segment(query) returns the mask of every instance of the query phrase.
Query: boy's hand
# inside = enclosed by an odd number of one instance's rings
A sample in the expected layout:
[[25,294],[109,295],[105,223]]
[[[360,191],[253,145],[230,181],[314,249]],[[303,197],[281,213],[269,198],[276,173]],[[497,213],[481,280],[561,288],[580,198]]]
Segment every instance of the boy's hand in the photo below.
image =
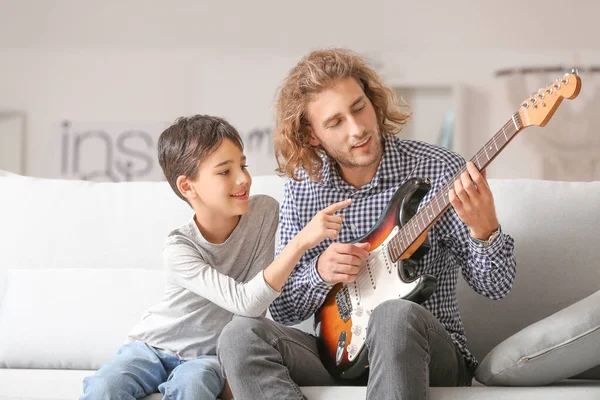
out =
[[308,224],[302,229],[298,235],[304,248],[308,250],[316,246],[324,240],[328,238],[332,240],[337,239],[342,225],[343,214],[333,215],[338,211],[351,204],[351,198],[343,201],[333,204],[318,212]]

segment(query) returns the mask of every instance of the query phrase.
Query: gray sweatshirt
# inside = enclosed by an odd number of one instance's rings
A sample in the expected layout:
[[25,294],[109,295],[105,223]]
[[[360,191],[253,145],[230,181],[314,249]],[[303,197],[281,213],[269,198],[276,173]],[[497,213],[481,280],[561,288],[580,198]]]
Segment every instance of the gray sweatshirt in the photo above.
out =
[[168,235],[163,253],[166,283],[164,296],[160,302],[149,309],[142,319],[128,335],[128,342],[140,340],[169,354],[175,355],[185,360],[194,359],[201,355],[216,355],[216,342],[222,330],[235,314],[253,317],[264,315],[268,306],[280,294],[266,283],[262,271],[274,260],[274,243],[278,222],[278,202],[272,198],[264,195],[250,196],[248,212],[241,216],[239,223],[224,244],[212,244],[205,240],[193,220]]

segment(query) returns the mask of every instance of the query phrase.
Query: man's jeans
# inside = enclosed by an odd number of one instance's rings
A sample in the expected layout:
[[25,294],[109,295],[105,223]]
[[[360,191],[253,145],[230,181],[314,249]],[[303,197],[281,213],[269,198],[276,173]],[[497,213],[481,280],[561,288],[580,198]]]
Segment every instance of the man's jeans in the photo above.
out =
[[[420,305],[404,300],[392,300],[380,304],[371,315],[366,342],[369,354],[369,374],[367,388],[367,399],[400,399],[413,400],[426,399],[429,386],[469,386],[472,376],[461,354],[442,325],[430,312]],[[299,330],[281,325],[265,318],[253,318],[235,317],[224,329],[219,339],[217,352],[234,396],[236,400],[280,399],[305,399],[298,386],[352,385],[357,382],[338,381],[331,377],[319,359],[316,338]]]
[[80,400],[128,400],[142,397],[159,391],[164,395],[163,399],[176,400],[216,399],[223,389],[224,379],[216,356],[202,356],[194,360],[184,361],[176,357],[161,352],[142,342],[134,342],[122,346],[115,357],[102,366],[94,376],[85,378],[83,383],[84,393]]

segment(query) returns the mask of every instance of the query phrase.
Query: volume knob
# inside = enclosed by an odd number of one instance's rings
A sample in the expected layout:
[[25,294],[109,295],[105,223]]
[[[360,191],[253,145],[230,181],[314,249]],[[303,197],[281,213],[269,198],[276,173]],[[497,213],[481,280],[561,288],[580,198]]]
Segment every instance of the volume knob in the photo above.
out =
[[347,347],[347,351],[350,355],[354,355],[354,354],[357,350],[357,346],[355,344],[351,344]]

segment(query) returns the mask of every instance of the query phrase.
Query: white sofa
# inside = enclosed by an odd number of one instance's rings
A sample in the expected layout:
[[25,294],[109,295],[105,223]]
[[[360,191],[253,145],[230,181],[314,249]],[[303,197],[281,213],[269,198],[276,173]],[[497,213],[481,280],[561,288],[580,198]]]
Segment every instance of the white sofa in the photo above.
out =
[[[174,195],[166,182],[106,183],[36,179],[3,173],[0,177],[0,399],[77,399],[82,389],[82,380],[112,356],[145,309],[160,298],[162,287],[161,251],[165,235],[191,217],[191,209]],[[600,242],[598,234],[600,223],[600,182],[575,183],[523,180],[491,180],[500,221],[516,240],[517,278],[512,292],[503,300],[494,302],[477,295],[461,283],[458,289],[461,311],[471,350],[480,360],[497,344],[519,330],[591,294],[600,288]],[[586,374],[587,380],[567,380],[546,387],[487,387],[475,382],[471,388],[430,388],[431,399],[600,399],[600,372],[598,368]],[[303,391],[309,399],[365,398],[365,388],[345,387],[304,387]],[[281,199],[283,179],[274,176],[254,178],[252,194],[263,193]],[[311,331],[311,322],[304,322],[300,328]],[[160,399],[156,393],[147,399]]]

